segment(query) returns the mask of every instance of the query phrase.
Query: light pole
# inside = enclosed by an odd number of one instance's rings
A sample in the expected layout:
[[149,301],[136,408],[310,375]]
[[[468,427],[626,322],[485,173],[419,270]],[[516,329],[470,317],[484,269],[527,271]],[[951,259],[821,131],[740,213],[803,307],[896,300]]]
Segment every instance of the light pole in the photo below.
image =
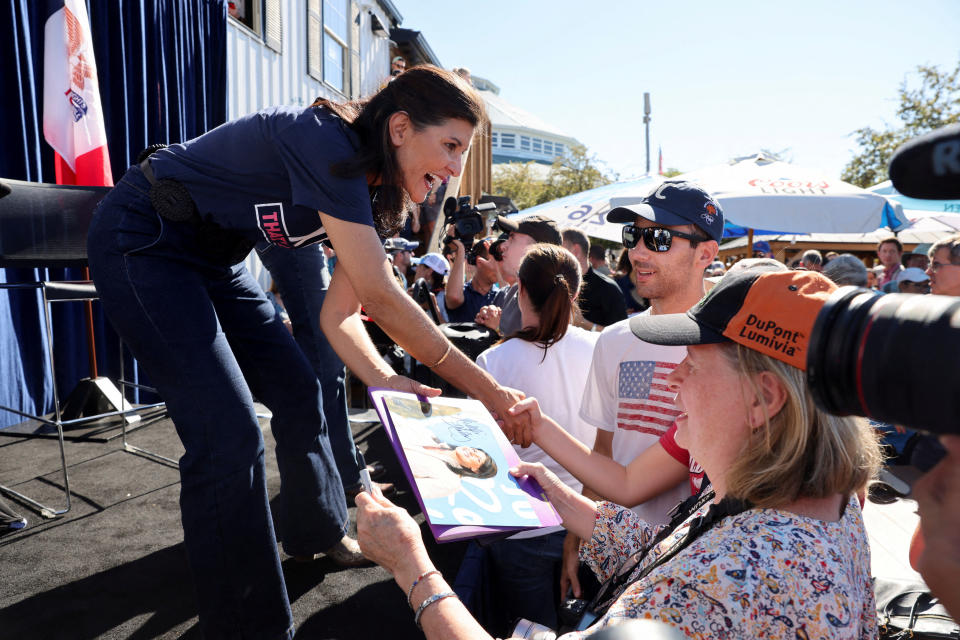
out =
[[651,110],[650,97],[650,93],[646,92],[644,94],[644,116],[643,121],[645,125],[646,161],[646,174],[650,175],[650,151],[649,128]]

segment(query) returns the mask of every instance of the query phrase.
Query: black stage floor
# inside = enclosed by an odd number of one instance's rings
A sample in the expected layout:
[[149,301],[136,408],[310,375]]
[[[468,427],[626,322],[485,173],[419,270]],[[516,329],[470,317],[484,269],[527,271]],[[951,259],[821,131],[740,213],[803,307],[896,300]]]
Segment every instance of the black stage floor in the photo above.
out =
[[[29,640],[64,639],[76,640],[113,639],[200,638],[194,593],[184,550],[178,503],[180,477],[176,469],[123,450],[118,430],[100,428],[68,433],[66,455],[73,498],[72,510],[60,518],[48,520],[6,497],[7,501],[29,520],[26,528],[0,536],[0,638]],[[402,593],[385,570],[378,567],[344,570],[323,559],[305,566],[282,555],[285,576],[299,638],[422,638]],[[0,430],[0,483],[51,506],[63,505],[63,482],[56,439],[17,436]],[[368,460],[384,462],[401,493],[395,500],[423,520],[382,429],[377,423],[353,422],[354,434]],[[175,459],[183,452],[170,420],[161,418],[129,435],[131,443]],[[422,526],[431,556],[450,582],[455,575],[466,543],[435,545],[426,526]],[[271,497],[276,495],[279,483],[269,422],[262,420]],[[350,509],[353,524],[355,508]]]
[[[179,474],[175,468],[123,451],[118,429],[99,425],[69,433],[65,449],[74,503],[70,513],[50,521],[8,499],[29,520],[26,529],[0,535],[0,640],[200,638],[193,589],[185,555],[178,508]],[[299,639],[422,638],[402,592],[380,567],[341,570],[325,559],[305,566],[283,556],[283,567]],[[0,483],[54,507],[64,503],[57,440],[49,437],[23,437],[37,427],[25,425],[0,431]],[[919,579],[906,560],[909,541],[917,522],[916,503],[906,499],[883,505],[867,502],[864,512],[875,576]],[[354,436],[369,460],[382,461],[400,490],[396,501],[424,521],[379,423],[353,422]],[[163,417],[137,429],[129,436],[130,443],[176,459],[183,451],[170,421]],[[455,577],[466,543],[436,544],[424,524],[421,528],[431,556],[450,582]],[[263,420],[269,486],[274,497],[279,483],[268,420]]]

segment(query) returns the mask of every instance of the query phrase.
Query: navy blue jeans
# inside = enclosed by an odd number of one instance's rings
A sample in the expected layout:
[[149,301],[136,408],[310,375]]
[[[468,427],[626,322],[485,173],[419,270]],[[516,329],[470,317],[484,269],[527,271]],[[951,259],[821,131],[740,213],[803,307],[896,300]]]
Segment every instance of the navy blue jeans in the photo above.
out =
[[526,539],[503,539],[481,546],[474,542],[468,548],[455,582],[455,589],[467,607],[490,634],[496,637],[507,637],[518,618],[523,618],[558,629],[559,581],[562,552],[566,531],[561,531]]
[[149,375],[165,402],[186,452],[180,460],[182,521],[185,543],[197,591],[201,627],[206,638],[287,638],[293,636],[293,622],[282,573],[265,479],[264,444],[252,401],[255,396],[273,412],[272,427],[281,482],[276,519],[285,551],[295,556],[318,552],[335,545],[346,532],[347,507],[323,420],[319,382],[306,358],[282,324],[259,286],[242,265],[223,266],[206,257],[204,237],[191,222],[172,222],[158,216],[148,200],[149,185],[138,167],[133,167],[102,202],[90,228],[88,246],[90,268],[108,318]]
[[345,367],[320,328],[319,321],[320,312],[329,284],[330,278],[325,256],[319,244],[295,249],[284,249],[262,241],[256,249],[261,261],[274,279],[291,322],[294,338],[309,361],[321,385],[325,418],[333,455],[345,489],[354,487],[360,483],[360,479],[355,446],[348,418],[345,381]]

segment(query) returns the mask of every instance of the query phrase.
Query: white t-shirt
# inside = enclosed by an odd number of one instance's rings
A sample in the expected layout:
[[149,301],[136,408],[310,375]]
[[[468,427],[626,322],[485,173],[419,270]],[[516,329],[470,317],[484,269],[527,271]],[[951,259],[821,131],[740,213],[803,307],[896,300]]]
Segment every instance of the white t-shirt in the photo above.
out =
[[[477,364],[490,373],[499,384],[519,390],[537,399],[543,413],[553,419],[575,438],[588,447],[593,447],[596,429],[580,417],[580,402],[586,381],[587,365],[592,356],[594,345],[600,334],[586,331],[571,325],[562,339],[548,348],[545,359],[542,346],[515,338],[484,351],[477,359]],[[527,462],[541,462],[566,484],[579,492],[583,486],[573,476],[536,445],[525,448],[513,445],[520,459]],[[562,529],[562,526],[515,534],[514,538],[534,537]]]
[[[580,417],[596,428],[613,432],[612,450],[613,460],[626,466],[650,446],[654,445],[671,426],[680,412],[674,404],[676,394],[667,388],[665,377],[686,357],[686,347],[654,345],[641,340],[632,333],[627,319],[608,326],[601,334],[596,345],[582,398]],[[689,486],[685,482],[632,509],[649,524],[664,524],[669,521],[668,512],[678,503],[689,496]]]

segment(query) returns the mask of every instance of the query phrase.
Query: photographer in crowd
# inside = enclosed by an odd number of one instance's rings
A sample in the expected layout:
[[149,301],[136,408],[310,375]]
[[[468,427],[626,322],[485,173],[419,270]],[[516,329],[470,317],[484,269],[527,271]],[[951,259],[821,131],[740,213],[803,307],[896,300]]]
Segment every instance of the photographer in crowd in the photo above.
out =
[[[451,249],[453,260],[451,270],[445,286],[444,307],[450,322],[473,322],[480,309],[486,305],[492,304],[497,292],[495,287],[498,277],[497,267],[488,252],[487,240],[476,240],[469,257],[460,238],[450,236]],[[466,266],[469,259],[475,267],[473,278],[464,283]]]
[[[596,622],[583,632],[571,632],[562,638],[572,640],[631,618],[653,618],[674,626],[692,637],[795,638],[801,630],[806,637],[866,640],[878,634],[870,570],[869,545],[856,495],[876,471],[880,457],[874,433],[859,420],[828,415],[815,407],[805,381],[806,356],[814,320],[835,286],[819,273],[756,269],[728,275],[689,313],[637,316],[630,320],[631,330],[644,341],[688,346],[687,358],[667,377],[683,413],[678,419],[677,439],[703,466],[712,485],[681,505],[667,527],[652,527],[627,510],[607,502],[596,503],[574,492],[541,464],[521,463],[513,474],[534,476],[562,516],[564,526],[587,541],[580,553],[605,583],[586,611]],[[358,539],[365,554],[389,570],[409,596],[427,638],[487,638],[433,568],[414,519],[377,492],[358,497]],[[514,440],[539,439],[538,430],[557,431],[557,424],[541,416],[536,399],[530,397],[508,412],[532,417],[532,434],[512,434]],[[788,344],[773,338],[776,331],[789,333]]]
[[917,501],[924,541],[915,558],[911,552],[911,560],[914,568],[920,572],[930,589],[940,600],[955,619],[960,619],[960,534],[960,463],[960,436],[942,436],[940,442],[946,450],[946,455],[937,465],[914,484],[912,494]]

